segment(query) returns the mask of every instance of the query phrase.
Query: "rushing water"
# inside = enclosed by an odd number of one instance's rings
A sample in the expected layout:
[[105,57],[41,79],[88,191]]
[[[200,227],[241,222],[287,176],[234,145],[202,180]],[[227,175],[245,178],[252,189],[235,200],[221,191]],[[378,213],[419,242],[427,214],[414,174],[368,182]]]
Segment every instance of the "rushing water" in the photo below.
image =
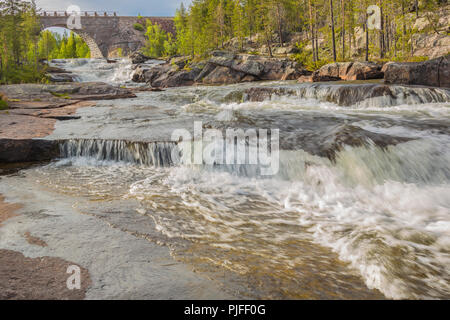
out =
[[[117,227],[170,247],[174,256],[217,279],[221,279],[232,290],[238,290],[244,296],[261,298],[379,298],[383,296],[390,298],[450,298],[450,90],[392,87],[394,95],[344,104],[339,96],[338,84],[274,83],[168,89],[163,92],[138,93],[137,99],[98,102],[97,107],[80,110],[81,119],[60,123],[52,137],[65,140],[61,145],[62,159],[42,167],[23,171],[30,182],[57,192],[84,198],[75,205],[81,212],[93,214],[114,222]],[[192,131],[194,121],[202,121],[205,128],[259,128],[280,130],[280,170],[275,176],[263,177],[250,166],[222,165],[216,166],[176,164],[171,157],[178,144],[170,139],[172,130],[183,128]],[[131,65],[125,60],[115,65],[100,61],[58,61],[64,67],[78,74],[82,81],[99,80],[122,84],[131,77]],[[277,93],[258,101],[252,101],[248,89],[255,88],[277,88]],[[149,227],[138,226],[131,221],[137,216],[148,218]],[[366,88],[355,83],[357,93],[345,93],[360,97]],[[339,147],[335,141],[355,141],[346,145]],[[116,219],[121,207],[128,213]]]

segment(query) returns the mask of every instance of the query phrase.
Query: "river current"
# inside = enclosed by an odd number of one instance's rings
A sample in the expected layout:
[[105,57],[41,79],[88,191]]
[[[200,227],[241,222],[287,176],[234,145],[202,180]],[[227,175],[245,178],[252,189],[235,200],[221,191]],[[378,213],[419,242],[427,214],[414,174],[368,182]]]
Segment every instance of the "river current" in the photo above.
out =
[[[61,139],[61,159],[46,165],[23,170],[20,177],[7,177],[10,184],[30,183],[39,188],[77,198],[73,206],[82,213],[91,214],[107,221],[114,227],[169,247],[174,258],[223,283],[226,289],[248,298],[336,298],[359,299],[384,298],[405,299],[450,298],[450,89],[430,90],[411,87],[394,87],[395,96],[343,103],[336,98],[338,86],[358,86],[358,90],[365,90],[365,84],[298,84],[294,82],[265,82],[223,86],[175,88],[159,92],[139,92],[136,99],[99,101],[95,107],[78,110],[80,119],[60,122],[50,138]],[[247,128],[280,129],[280,169],[275,176],[262,176],[255,166],[177,164],[169,157],[176,144],[170,138],[173,131],[182,127],[191,132],[195,121],[202,121],[204,128]],[[112,65],[100,60],[57,60],[55,64],[75,73],[80,81],[103,81],[117,85],[138,86],[130,82],[132,67],[126,59]],[[248,95],[251,88],[274,88],[279,91],[260,101],[255,101]],[[356,139],[362,143],[345,143],[338,149],[334,141],[352,141]]]

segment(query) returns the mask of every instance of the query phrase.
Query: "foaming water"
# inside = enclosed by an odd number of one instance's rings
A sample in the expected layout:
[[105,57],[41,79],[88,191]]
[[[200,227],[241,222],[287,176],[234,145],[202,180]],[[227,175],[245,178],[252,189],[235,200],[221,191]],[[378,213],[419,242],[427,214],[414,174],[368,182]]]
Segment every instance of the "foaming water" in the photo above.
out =
[[[385,95],[373,97],[377,84],[301,84],[273,82],[212,87],[174,88],[163,92],[139,93],[137,99],[99,102],[97,107],[79,111],[83,119],[59,123],[53,138],[62,140],[60,160],[43,167],[26,170],[24,175],[40,187],[87,199],[87,204],[76,204],[81,212],[96,213],[124,202],[137,203],[136,214],[151,220],[152,230],[134,230],[132,214],[115,222],[119,228],[169,246],[174,256],[217,278],[225,274],[224,283],[238,281],[245,284],[248,296],[254,298],[408,298],[450,298],[450,129],[450,98],[448,89],[389,86]],[[246,128],[280,129],[280,169],[276,176],[261,177],[255,167],[231,165],[214,166],[177,164],[171,157],[176,144],[170,140],[171,131],[181,128],[191,130],[194,121],[203,121],[204,128]],[[101,78],[111,82],[119,64],[79,60],[65,63],[88,81]]]
[[[51,61],[51,65],[59,67],[71,72],[76,75],[76,79],[80,82],[104,82],[114,84],[130,83],[132,74],[133,72],[131,60],[125,58],[116,60],[114,63],[110,63],[105,59],[83,59],[55,59]],[[162,62],[156,60],[151,60],[148,64],[157,64]]]
[[[450,276],[448,268],[450,261],[450,182],[449,141],[431,140],[415,140],[385,149],[372,146],[346,148],[339,152],[334,162],[302,151],[281,151],[281,169],[277,176],[265,178],[227,166],[223,168],[181,165],[172,167],[159,167],[111,154],[98,156],[99,147],[92,147],[93,141],[84,141],[72,147],[76,150],[91,150],[83,153],[66,151],[67,158],[45,167],[31,170],[28,174],[41,184],[69,194],[84,195],[95,201],[94,208],[99,200],[135,199],[142,203],[139,212],[149,217],[172,250],[175,257],[211,272],[217,266],[245,278],[258,297],[287,298],[332,298],[331,292],[343,283],[353,288],[341,291],[341,297],[354,298],[377,298],[376,293],[368,293],[359,282],[357,273],[369,289],[378,289],[388,298],[448,298],[450,294]],[[110,142],[110,148],[129,148],[117,142]],[[140,149],[153,150],[151,144]],[[307,279],[315,283],[305,287]],[[337,256],[326,250],[320,248],[330,248]]]

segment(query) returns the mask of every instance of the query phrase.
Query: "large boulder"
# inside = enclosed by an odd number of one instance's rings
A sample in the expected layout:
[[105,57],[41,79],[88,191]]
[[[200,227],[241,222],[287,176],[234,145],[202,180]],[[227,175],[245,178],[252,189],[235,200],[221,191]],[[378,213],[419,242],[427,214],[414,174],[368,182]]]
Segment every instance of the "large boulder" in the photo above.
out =
[[450,55],[434,59],[423,62],[409,63],[388,63],[383,67],[385,83],[393,84],[422,85],[438,87],[450,87]]
[[202,79],[203,84],[230,84],[239,83],[241,80],[245,75],[244,73],[225,67],[217,66],[214,70]]
[[133,81],[150,83],[154,87],[173,87],[193,85],[194,83],[211,84],[229,84],[262,80],[294,80],[309,73],[297,63],[288,59],[283,59],[271,58],[247,54],[236,54],[225,51],[215,51],[208,60],[190,65],[190,68],[186,68],[188,60],[186,56],[174,59],[167,63],[149,68],[137,67],[132,77]]
[[[244,54],[240,54],[236,55],[232,53],[217,51],[212,53],[212,58],[207,62],[217,66],[229,68],[230,70],[241,73],[245,76],[252,76],[257,80],[294,80],[304,74],[309,73],[297,63],[289,59],[272,58],[254,55]],[[230,72],[231,77],[235,75],[235,72]]]
[[60,155],[57,141],[38,139],[0,139],[0,163],[29,162],[52,160]]
[[152,59],[152,58],[145,55],[140,52],[136,51],[137,52],[132,53],[129,57],[131,60],[133,64],[137,64],[144,63],[147,61]]
[[191,70],[187,70],[173,71],[168,73],[164,73],[159,75],[153,80],[150,83],[152,87],[162,88],[175,87],[190,86],[194,84],[196,78],[201,71],[197,69],[193,69]]
[[201,70],[197,68],[187,69],[180,69],[176,64],[166,63],[164,64],[157,65],[147,69],[143,67],[138,67],[135,71],[132,76],[132,80],[136,82],[145,82],[151,85],[152,87],[161,88],[175,87],[190,86],[194,84],[197,77],[200,74]]
[[78,79],[73,74],[67,73],[47,73],[46,75],[50,82],[54,82],[58,83],[63,82],[74,82]]
[[328,64],[322,67],[318,70],[314,72],[313,77],[313,82],[326,81],[331,81],[344,80],[349,81],[358,80],[381,79],[383,78],[382,66],[371,62],[344,62],[342,63],[334,63]]

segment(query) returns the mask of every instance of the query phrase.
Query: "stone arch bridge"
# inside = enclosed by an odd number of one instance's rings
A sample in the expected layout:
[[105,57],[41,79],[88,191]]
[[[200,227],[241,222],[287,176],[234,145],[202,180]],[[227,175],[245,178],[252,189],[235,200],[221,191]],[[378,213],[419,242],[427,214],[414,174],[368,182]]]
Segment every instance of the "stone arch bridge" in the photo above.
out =
[[[105,58],[117,56],[118,50],[120,47],[124,55],[137,50],[143,46],[145,42],[145,31],[135,30],[134,25],[138,23],[144,24],[147,18],[153,22],[159,24],[163,30],[175,34],[173,17],[141,17],[119,16],[114,12],[82,12],[80,17],[81,23],[81,29],[72,29],[72,31],[81,36],[90,48],[92,58]],[[43,30],[52,27],[61,27],[69,29],[67,23],[70,15],[66,12],[40,12],[41,29]]]

